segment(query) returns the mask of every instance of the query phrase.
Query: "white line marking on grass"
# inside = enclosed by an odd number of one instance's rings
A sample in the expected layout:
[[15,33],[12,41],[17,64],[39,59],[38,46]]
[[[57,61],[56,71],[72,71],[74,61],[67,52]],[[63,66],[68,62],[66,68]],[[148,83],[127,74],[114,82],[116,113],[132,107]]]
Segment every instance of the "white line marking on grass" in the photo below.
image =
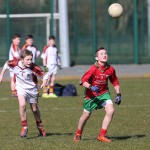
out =
[[0,113],[8,112],[6,110],[0,110]]
[[2,98],[0,98],[0,101],[10,100],[10,98],[4,97]]

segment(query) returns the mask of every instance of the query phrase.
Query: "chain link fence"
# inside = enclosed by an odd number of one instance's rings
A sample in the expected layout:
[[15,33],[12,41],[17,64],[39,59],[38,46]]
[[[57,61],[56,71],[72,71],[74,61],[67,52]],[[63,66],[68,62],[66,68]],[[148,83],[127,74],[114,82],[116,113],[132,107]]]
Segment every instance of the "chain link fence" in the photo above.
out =
[[[115,64],[136,64],[150,63],[150,57],[148,29],[148,16],[147,18],[148,9],[147,0],[125,0],[85,0],[68,0],[69,31],[69,37],[71,65],[90,64],[95,62],[94,58],[95,52],[98,47],[104,47],[108,50],[109,58],[109,62]],[[34,43],[41,52],[43,48],[47,43],[46,34],[47,34],[46,27],[46,18],[42,18],[9,18],[10,32],[8,36],[7,18],[0,18],[0,47],[1,51],[0,56],[0,61],[1,67],[8,58],[9,45],[7,41],[9,35],[11,43],[11,38],[13,34],[17,33],[21,35],[21,42],[20,47],[24,44],[26,35],[31,33],[34,37]],[[25,0],[27,1],[19,0],[10,0],[9,11],[8,13],[8,7],[6,1],[2,1],[0,8],[0,15],[5,14],[16,14],[39,13],[51,13],[50,6],[52,0]],[[124,11],[123,15],[119,18],[111,18],[108,14],[107,10],[110,4],[116,2],[122,4]],[[54,33],[56,37],[56,44],[59,50],[59,20],[54,21]],[[54,12],[58,13],[58,0],[54,0],[55,7]],[[40,57],[37,62],[40,66],[42,63]]]

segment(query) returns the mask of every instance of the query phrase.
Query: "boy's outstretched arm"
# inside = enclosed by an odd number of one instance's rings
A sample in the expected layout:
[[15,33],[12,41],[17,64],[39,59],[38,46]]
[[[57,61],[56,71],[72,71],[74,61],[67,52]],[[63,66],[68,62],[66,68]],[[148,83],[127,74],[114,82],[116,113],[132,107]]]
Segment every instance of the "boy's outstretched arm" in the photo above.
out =
[[5,73],[8,68],[7,62],[6,62],[0,74],[0,82],[4,81],[3,80],[3,77]]
[[48,79],[43,79],[43,81],[40,87],[41,88],[43,88],[48,85],[47,84]]
[[3,76],[5,73],[6,69],[3,68],[0,75],[0,82],[4,81],[3,80]]

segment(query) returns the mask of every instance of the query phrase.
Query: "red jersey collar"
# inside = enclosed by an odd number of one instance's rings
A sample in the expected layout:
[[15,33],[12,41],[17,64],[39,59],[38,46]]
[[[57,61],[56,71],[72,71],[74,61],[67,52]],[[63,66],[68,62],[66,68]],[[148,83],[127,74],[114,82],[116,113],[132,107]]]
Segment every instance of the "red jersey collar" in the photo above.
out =
[[95,65],[98,69],[100,69],[101,72],[103,72],[111,66],[107,63],[106,62],[105,66],[100,66],[96,60]]

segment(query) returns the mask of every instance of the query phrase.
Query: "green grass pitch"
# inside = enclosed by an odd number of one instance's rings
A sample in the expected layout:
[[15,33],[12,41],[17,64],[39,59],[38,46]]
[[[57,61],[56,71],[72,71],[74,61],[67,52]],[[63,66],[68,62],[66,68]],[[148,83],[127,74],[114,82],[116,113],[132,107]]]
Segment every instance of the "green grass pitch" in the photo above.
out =
[[[10,93],[9,82],[4,82],[0,84],[0,144],[1,150],[48,150],[48,149],[55,150],[92,150],[96,149],[105,150],[150,150],[150,87],[150,78],[121,78],[120,82],[122,94],[122,103],[119,107],[115,104],[115,114],[112,122],[108,130],[108,136],[114,141],[111,143],[103,143],[96,140],[104,114],[104,110],[100,110],[94,111],[91,117],[88,121],[84,129],[82,138],[81,142],[77,143],[73,143],[73,137],[77,126],[78,120],[82,112],[82,104],[83,98],[84,88],[78,85],[79,81],[78,80],[70,81],[59,81],[58,83],[64,84],[71,83],[76,85],[78,93],[78,96],[74,97],[60,97],[56,99],[44,99],[40,97],[39,102],[39,106],[44,126],[47,133],[47,138],[38,137],[38,132],[36,128],[34,119],[28,105],[27,109],[28,115],[28,125],[29,131],[26,139],[21,139],[19,135],[21,127],[19,114],[18,109],[18,102],[16,98],[10,97]],[[110,89],[113,101],[115,98],[115,93],[111,84]],[[41,89],[40,92],[41,95]]]

